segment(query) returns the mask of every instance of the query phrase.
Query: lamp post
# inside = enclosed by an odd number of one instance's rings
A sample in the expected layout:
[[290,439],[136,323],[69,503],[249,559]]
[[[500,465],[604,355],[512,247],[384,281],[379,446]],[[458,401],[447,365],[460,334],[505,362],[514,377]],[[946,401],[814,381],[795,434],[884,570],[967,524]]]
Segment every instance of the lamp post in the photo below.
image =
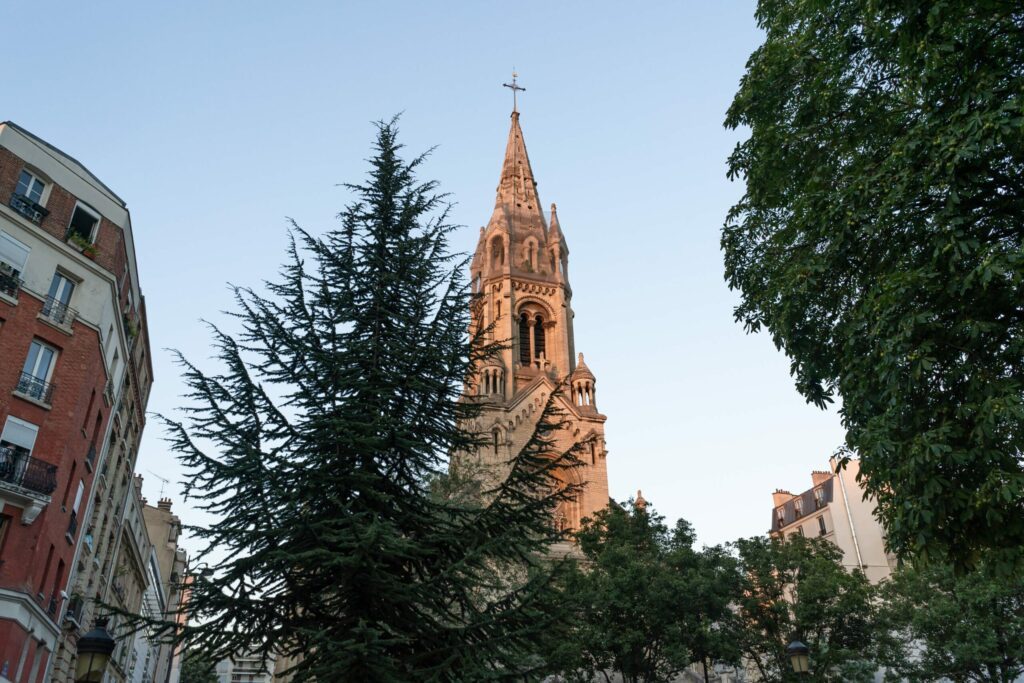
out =
[[77,645],[77,657],[75,683],[99,683],[102,679],[105,670],[116,644],[114,640],[106,629],[106,619],[97,620],[93,629],[79,639]]
[[785,651],[794,672],[798,674],[808,674],[810,669],[809,662],[809,647],[799,640],[795,640],[787,646]]

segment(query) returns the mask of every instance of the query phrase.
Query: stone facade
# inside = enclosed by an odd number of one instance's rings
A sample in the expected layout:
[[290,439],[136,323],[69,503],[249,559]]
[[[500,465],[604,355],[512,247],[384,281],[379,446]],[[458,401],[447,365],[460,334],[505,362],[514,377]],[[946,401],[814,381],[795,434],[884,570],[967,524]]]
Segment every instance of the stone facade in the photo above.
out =
[[478,369],[474,383],[466,390],[485,406],[475,428],[491,437],[475,456],[480,463],[499,471],[530,439],[548,398],[562,386],[556,401],[569,427],[558,434],[556,448],[568,449],[575,443],[584,443],[583,466],[570,473],[583,488],[578,499],[555,512],[555,521],[561,528],[578,529],[581,521],[609,504],[604,433],[605,416],[596,407],[596,378],[576,352],[573,328],[572,291],[568,278],[569,250],[553,203],[547,217],[542,210],[517,111],[513,112],[494,210],[487,226],[482,228],[471,267],[472,287],[479,300],[473,311],[473,330],[488,330],[491,340],[506,345],[502,352]]
[[895,557],[885,551],[885,530],[874,516],[875,504],[873,498],[865,498],[863,490],[857,481],[859,461],[852,459],[844,469],[836,473],[837,460],[831,457],[828,470],[812,472],[812,487],[797,496],[785,490],[776,490],[773,494],[772,524],[770,534],[775,537],[787,537],[795,534],[825,538],[839,547],[843,553],[843,565],[848,569],[861,568],[872,583],[877,583],[889,577],[895,565]]

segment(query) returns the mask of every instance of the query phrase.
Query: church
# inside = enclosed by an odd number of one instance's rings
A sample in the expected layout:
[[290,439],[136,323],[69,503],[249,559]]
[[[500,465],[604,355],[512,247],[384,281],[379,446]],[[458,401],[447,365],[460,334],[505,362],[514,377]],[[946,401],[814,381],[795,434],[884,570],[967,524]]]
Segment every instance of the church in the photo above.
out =
[[542,209],[516,106],[514,108],[493,211],[487,226],[481,228],[478,245],[471,263],[472,290],[480,299],[475,322],[482,330],[490,326],[494,341],[505,343],[506,347],[477,371],[475,385],[470,388],[483,406],[477,427],[491,438],[477,454],[479,463],[499,466],[512,458],[529,441],[548,398],[567,377],[568,382],[556,399],[568,426],[557,434],[556,447],[567,451],[574,443],[585,443],[581,466],[566,474],[577,479],[569,483],[583,486],[579,496],[556,511],[554,523],[562,530],[579,530],[581,520],[606,507],[609,501],[604,432],[605,418],[596,405],[596,377],[577,353],[573,329],[572,289],[569,280],[569,248],[553,203],[547,216]]

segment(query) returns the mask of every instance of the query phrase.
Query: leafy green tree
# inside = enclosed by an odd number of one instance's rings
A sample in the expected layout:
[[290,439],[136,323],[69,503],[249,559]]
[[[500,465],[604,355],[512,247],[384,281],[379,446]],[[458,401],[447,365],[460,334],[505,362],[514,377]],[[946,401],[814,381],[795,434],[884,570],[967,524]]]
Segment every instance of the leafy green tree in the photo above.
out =
[[860,455],[862,480],[877,501],[891,548],[901,556],[933,556],[969,567],[985,547],[1003,552],[1005,563],[1017,562],[1024,539],[1024,402],[1024,230],[1024,10],[1017,0],[952,1],[948,0],[761,0],[755,15],[766,40],[751,56],[725,125],[751,131],[729,158],[729,177],[745,179],[746,193],[728,214],[722,237],[727,282],[743,294],[735,316],[751,331],[768,328],[776,345],[787,353],[799,392],[820,407],[841,396],[847,446]]
[[725,632],[732,615],[728,607],[738,579],[731,558],[719,548],[695,550],[693,529],[682,519],[670,531],[662,517],[643,506],[612,504],[584,524],[577,537],[584,560],[567,579],[562,598],[575,610],[571,629],[561,636],[549,658],[550,666],[579,681],[593,681],[597,675],[609,681],[614,673],[628,683],[668,681],[694,661],[711,662],[737,656]]
[[215,671],[215,662],[205,658],[193,650],[189,649],[183,653],[180,674],[180,683],[218,683],[218,678]]
[[532,439],[507,465],[508,476],[477,497],[442,495],[451,455],[472,452],[483,440],[472,428],[480,406],[460,395],[478,363],[497,351],[497,344],[467,337],[471,301],[462,258],[449,253],[446,200],[435,184],[415,178],[424,157],[402,160],[395,122],[380,123],[367,180],[346,187],[355,197],[340,215],[340,227],[316,236],[294,225],[288,259],[277,281],[266,283],[267,294],[236,288],[238,334],[213,329],[219,371],[209,373],[181,358],[190,399],[184,422],[168,421],[172,445],[190,471],[187,491],[216,521],[190,531],[206,544],[196,563],[209,562],[211,573],[198,572],[187,605],[189,620],[181,639],[213,660],[241,651],[294,658],[293,680],[384,682],[522,679],[540,665],[534,651],[557,616],[547,595],[558,565],[539,559],[562,535],[549,523],[552,508],[578,491],[558,483],[569,478],[560,470],[579,464],[572,453],[552,453],[553,434],[561,425],[553,411],[545,411]]
[[880,662],[888,668],[886,680],[916,683],[944,679],[957,682],[981,682],[1012,683],[1024,675],[1024,577],[995,576],[983,566],[969,573],[957,575],[949,566],[932,564],[926,568],[903,566],[882,588],[882,622],[886,632],[880,647]]
[[811,680],[826,682],[872,681],[876,669],[871,654],[877,627],[873,604],[874,591],[861,570],[847,571],[841,564],[842,552],[828,541],[795,535],[786,540],[757,537],[736,541],[742,580],[736,602],[740,624],[739,645],[748,664],[756,673],[755,681],[788,681],[809,680],[795,675],[785,653],[786,646],[796,637],[809,646],[811,659]]

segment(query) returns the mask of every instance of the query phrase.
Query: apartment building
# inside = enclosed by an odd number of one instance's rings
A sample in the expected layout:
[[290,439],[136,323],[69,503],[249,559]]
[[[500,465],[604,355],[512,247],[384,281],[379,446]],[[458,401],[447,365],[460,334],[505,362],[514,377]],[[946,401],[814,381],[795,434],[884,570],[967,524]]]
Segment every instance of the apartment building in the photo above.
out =
[[[0,683],[40,683],[45,680],[67,680],[51,673],[60,650],[73,650],[77,637],[91,626],[88,593],[75,590],[73,579],[101,548],[101,537],[92,521],[96,500],[112,498],[112,507],[123,511],[126,491],[114,491],[112,481],[121,473],[110,466],[110,448],[127,430],[134,433],[128,458],[132,465],[152,376],[144,304],[140,289],[129,213],[123,200],[73,157],[11,122],[0,123]],[[126,406],[132,406],[133,416],[117,415]]]
[[843,553],[843,565],[850,569],[860,567],[873,584],[888,577],[895,566],[895,558],[886,552],[884,530],[874,515],[875,504],[873,498],[865,498],[863,490],[857,480],[860,461],[853,459],[837,473],[838,461],[834,457],[829,460],[829,470],[811,472],[812,487],[799,494],[780,489],[773,493],[772,521],[770,534],[775,537],[788,537],[795,534],[825,538],[839,547]]
[[215,672],[219,683],[271,683],[275,680],[273,675],[274,665],[273,659],[265,664],[260,656],[238,656],[233,658],[220,661],[216,666]]

